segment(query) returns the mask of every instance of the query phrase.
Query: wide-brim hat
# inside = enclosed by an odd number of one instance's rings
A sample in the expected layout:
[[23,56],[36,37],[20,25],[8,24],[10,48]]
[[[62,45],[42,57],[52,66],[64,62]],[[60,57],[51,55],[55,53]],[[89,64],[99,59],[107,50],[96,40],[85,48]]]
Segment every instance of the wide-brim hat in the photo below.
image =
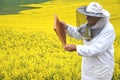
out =
[[99,3],[95,2],[91,2],[88,6],[82,6],[78,8],[77,9],[78,12],[82,14],[96,17],[106,17],[110,16],[109,12],[107,10],[103,9],[103,8]]

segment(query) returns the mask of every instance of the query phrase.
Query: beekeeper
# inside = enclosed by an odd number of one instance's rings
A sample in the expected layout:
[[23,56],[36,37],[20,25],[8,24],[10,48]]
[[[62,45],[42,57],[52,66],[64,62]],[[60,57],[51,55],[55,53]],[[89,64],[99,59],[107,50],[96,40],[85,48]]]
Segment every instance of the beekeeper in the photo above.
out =
[[99,3],[95,2],[91,2],[88,6],[83,6],[77,9],[78,12],[87,16],[86,17],[87,22],[79,27],[74,27],[70,25],[63,23],[65,25],[64,27],[69,36],[73,37],[74,38],[83,40],[84,44],[82,45],[67,44],[64,48],[65,49],[71,52],[76,51],[81,57],[82,55],[82,66],[81,70],[82,74],[81,76],[81,80],[111,80],[113,75],[114,67],[114,46],[113,46],[115,38],[115,33],[112,25],[109,20],[110,14],[107,10],[103,9],[103,8]]

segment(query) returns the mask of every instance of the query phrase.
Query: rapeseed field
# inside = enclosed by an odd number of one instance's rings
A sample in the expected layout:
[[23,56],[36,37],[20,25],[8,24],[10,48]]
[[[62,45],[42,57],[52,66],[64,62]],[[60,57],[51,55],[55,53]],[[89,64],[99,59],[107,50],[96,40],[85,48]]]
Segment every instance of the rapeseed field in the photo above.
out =
[[[62,45],[55,33],[53,29],[54,23],[54,13],[58,16],[60,20],[75,26],[76,24],[76,9],[80,6],[85,5],[94,0],[52,0],[44,2],[40,3],[36,3],[26,4],[19,5],[20,10],[19,11],[18,8],[8,8],[0,8],[0,12],[2,10],[0,14],[0,80],[80,80],[81,74],[81,57],[75,52],[70,53],[64,50]],[[102,4],[104,8],[108,10],[111,14],[111,16],[110,20],[114,26],[116,34],[116,39],[114,44],[115,50],[115,69],[114,73],[113,80],[120,80],[120,54],[119,56],[120,48],[120,13],[119,9],[120,5],[120,1],[118,0],[95,0],[98,2]],[[82,44],[82,41],[79,41],[71,38],[67,36],[67,43],[80,44]],[[7,11],[13,11],[13,12],[7,14]],[[13,10],[17,10],[16,9],[18,10],[17,13]],[[20,9],[22,8],[27,8],[25,9]]]

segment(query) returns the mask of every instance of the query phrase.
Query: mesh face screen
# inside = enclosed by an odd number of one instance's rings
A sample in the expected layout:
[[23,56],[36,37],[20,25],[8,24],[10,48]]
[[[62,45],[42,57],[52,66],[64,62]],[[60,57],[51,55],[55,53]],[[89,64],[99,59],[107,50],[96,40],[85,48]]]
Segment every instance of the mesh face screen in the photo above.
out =
[[85,24],[87,22],[86,17],[84,14],[82,14],[76,10],[76,25],[78,28],[81,24]]

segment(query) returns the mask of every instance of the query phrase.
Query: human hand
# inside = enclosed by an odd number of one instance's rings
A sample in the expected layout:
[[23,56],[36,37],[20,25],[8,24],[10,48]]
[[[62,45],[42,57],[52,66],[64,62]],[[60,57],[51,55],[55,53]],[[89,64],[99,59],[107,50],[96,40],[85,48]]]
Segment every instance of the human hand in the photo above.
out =
[[60,21],[63,26],[66,31],[68,27],[66,23],[62,21]]
[[70,52],[76,51],[76,45],[72,44],[68,44],[64,46],[64,49]]

